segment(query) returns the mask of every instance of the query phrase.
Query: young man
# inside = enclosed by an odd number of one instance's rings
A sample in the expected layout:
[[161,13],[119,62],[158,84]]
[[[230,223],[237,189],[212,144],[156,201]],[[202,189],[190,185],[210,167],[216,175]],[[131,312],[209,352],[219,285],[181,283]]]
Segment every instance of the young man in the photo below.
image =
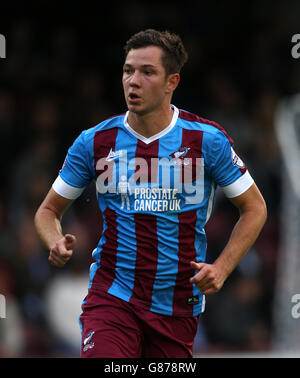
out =
[[[38,233],[50,251],[49,261],[60,268],[71,258],[76,241],[75,235],[63,235],[60,221],[64,212],[92,180],[96,181],[98,201],[104,220],[103,232],[97,247],[93,252],[94,263],[90,266],[90,282],[80,318],[82,330],[81,357],[192,357],[193,341],[196,333],[198,317],[205,307],[205,296],[219,290],[226,279],[257,238],[266,219],[266,205],[246,167],[232,149],[233,142],[221,126],[171,105],[171,97],[179,82],[181,69],[188,57],[181,40],[177,35],[150,29],[136,34],[130,38],[125,47],[125,61],[123,69],[123,87],[128,110],[125,114],[113,117],[81,133],[69,150],[63,168],[36,214],[35,222]],[[213,264],[206,264],[206,241],[204,227],[212,212],[217,184],[222,187],[226,195],[240,211],[240,217],[225,248]]]

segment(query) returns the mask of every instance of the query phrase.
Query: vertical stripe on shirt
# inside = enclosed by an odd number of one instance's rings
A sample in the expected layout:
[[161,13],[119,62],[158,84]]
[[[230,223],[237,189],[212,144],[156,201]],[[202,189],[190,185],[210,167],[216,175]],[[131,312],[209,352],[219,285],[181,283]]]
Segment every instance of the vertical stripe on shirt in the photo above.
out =
[[[151,214],[145,214],[141,213],[134,216],[135,222],[136,244],[135,278],[132,296],[130,300],[131,302],[140,301],[147,304],[151,308],[152,293],[157,267],[158,252],[157,227],[156,216]],[[144,170],[142,173],[142,180],[140,180],[140,184],[151,182],[151,158],[157,158],[158,154],[159,143],[157,139],[148,145],[139,139],[138,141],[135,154],[136,164],[136,173],[137,171],[137,166],[140,158],[147,162],[147,165],[139,168]]]
[[194,296],[193,286],[188,280],[194,275],[194,271],[190,265],[190,261],[195,261],[196,259],[195,239],[197,215],[196,211],[191,211],[178,214],[179,225],[178,246],[178,271],[175,284],[173,300],[173,309],[174,315],[177,313],[183,313],[193,315],[193,305],[188,305],[188,298]]
[[[117,244],[117,220],[115,211],[106,207],[103,214],[104,216],[103,235],[105,241],[101,248],[100,255],[99,267],[94,274],[92,285],[97,285],[101,286],[107,290],[111,285],[114,279],[115,275]],[[112,171],[114,167],[114,161],[108,162],[105,160],[111,150],[114,151],[116,140],[118,133],[118,127],[108,129],[96,132],[94,138],[94,164],[97,177],[108,170]],[[101,164],[97,163],[102,160]]]
[[157,216],[158,253],[158,257],[156,275],[153,289],[151,310],[156,311],[160,308],[167,314],[172,315],[173,298],[175,282],[178,270],[178,220],[177,214],[173,216],[174,220],[167,222],[164,216]]
[[156,216],[148,214],[135,214],[136,246],[137,249],[135,267],[135,277],[132,298],[129,300],[133,303],[135,302],[133,301],[142,302],[150,309],[151,305],[153,287],[157,270],[158,248],[157,233]]
[[[118,236],[117,257],[115,279],[108,291],[108,293],[119,296],[124,300],[129,301],[132,294],[134,283],[134,263],[136,259],[136,250],[135,225],[134,216],[127,207],[127,202],[135,189],[129,179],[127,191],[128,197],[122,200],[122,194],[118,196],[119,198],[119,203],[117,199],[114,204],[123,210],[122,212],[117,212],[117,225]],[[118,151],[124,151],[124,153],[118,158],[116,166],[116,177],[118,181],[123,180],[122,176],[126,176],[126,180],[134,174],[134,166],[132,170],[129,165],[128,156],[135,156],[136,147],[136,143],[132,142],[128,145],[127,140],[127,136],[122,129],[120,130],[116,139],[115,150]],[[133,203],[131,203],[130,205],[132,210]],[[127,280],[123,280],[125,276]]]
[[107,208],[104,212],[105,231],[104,232],[105,241],[102,247],[100,255],[100,265],[95,274],[93,281],[92,286],[95,285],[103,287],[106,290],[111,286],[114,280],[115,276],[115,272],[117,257],[117,248],[118,244],[117,242],[118,236],[116,214],[113,210]]

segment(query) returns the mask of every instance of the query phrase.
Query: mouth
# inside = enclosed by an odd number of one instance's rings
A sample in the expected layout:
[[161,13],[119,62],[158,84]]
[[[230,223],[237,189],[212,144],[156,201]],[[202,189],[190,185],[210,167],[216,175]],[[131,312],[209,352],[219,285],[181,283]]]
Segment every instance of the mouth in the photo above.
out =
[[136,103],[140,101],[141,99],[142,98],[135,93],[131,93],[128,95],[128,99],[130,103]]

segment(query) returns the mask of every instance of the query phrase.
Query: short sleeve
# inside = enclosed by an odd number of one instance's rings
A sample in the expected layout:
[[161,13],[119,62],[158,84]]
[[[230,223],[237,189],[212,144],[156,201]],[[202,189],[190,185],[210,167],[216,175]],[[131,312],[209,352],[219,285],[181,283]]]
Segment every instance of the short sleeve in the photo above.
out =
[[85,135],[83,131],[74,142],[69,149],[62,168],[59,173],[58,177],[55,181],[53,185],[53,189],[59,194],[67,198],[73,199],[78,197],[89,184],[92,181],[93,177],[90,167],[90,160],[86,142],[84,137]]
[[211,175],[216,184],[222,188],[226,196],[230,198],[240,195],[250,187],[254,182],[245,164],[239,157],[234,150],[233,146],[227,136],[220,131],[214,140],[213,152],[214,158],[214,162],[211,168]]

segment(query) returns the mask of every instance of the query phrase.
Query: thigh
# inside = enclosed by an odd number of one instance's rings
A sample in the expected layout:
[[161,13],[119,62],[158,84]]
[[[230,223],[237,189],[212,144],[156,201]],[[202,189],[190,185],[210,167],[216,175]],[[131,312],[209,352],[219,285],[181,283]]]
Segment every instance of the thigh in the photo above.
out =
[[81,328],[82,332],[81,353],[82,358],[94,357],[107,358],[136,358],[141,357],[142,347],[142,333],[140,329],[140,322],[131,310],[128,303],[120,299],[103,292],[89,292],[84,305],[82,307],[83,311],[80,317]]
[[148,320],[144,330],[145,336],[143,344],[143,357],[148,358],[193,358],[193,346],[198,324],[198,317],[172,317],[151,313],[144,317]]

